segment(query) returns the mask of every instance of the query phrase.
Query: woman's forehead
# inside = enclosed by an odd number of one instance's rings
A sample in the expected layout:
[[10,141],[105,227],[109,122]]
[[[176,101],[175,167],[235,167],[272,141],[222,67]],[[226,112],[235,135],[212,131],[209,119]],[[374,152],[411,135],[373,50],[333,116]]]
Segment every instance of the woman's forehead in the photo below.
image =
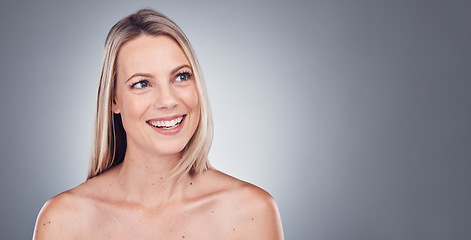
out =
[[186,65],[190,65],[188,60],[184,52],[177,42],[173,38],[163,35],[154,36],[146,35],[142,35],[125,43],[120,49],[117,60],[117,72],[125,75],[132,74],[136,72],[146,72],[150,71],[163,72],[172,69],[176,66]]

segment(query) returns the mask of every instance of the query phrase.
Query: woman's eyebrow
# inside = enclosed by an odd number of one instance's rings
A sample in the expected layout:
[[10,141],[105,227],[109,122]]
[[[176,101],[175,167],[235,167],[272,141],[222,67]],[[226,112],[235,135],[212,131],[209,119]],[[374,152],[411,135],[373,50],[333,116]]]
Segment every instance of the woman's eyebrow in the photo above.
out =
[[179,70],[186,67],[191,69],[190,65],[186,64],[182,64],[184,65],[181,65],[175,68],[171,71],[171,74],[173,74]]
[[[125,83],[132,79],[132,78],[140,76],[141,77],[150,78],[154,78],[154,75],[147,73],[136,73],[127,79]],[[178,66],[171,71],[171,74],[173,74],[179,70],[186,67],[191,69],[190,65],[186,64],[185,64]]]
[[151,74],[145,73],[137,73],[133,74],[130,78],[127,79],[125,83],[132,79],[133,78],[138,76],[143,77],[149,78],[153,78],[155,77]]

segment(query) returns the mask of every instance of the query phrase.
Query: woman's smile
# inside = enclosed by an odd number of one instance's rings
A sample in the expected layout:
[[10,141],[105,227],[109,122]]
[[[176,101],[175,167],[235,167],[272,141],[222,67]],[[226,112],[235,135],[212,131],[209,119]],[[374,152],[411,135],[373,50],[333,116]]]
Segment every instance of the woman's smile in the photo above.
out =
[[[180,116],[175,118],[174,117],[170,117],[155,119],[148,120],[145,122],[151,126],[151,128],[152,128],[160,134],[167,135],[174,135],[179,133],[183,127],[184,125],[184,120],[186,116],[186,114]],[[166,120],[163,119],[168,119]]]
[[181,116],[174,118],[175,117],[170,117],[158,119],[154,119],[146,121],[146,122],[152,126],[157,128],[168,129],[172,129],[178,127],[182,122],[182,121],[186,115],[181,115]]

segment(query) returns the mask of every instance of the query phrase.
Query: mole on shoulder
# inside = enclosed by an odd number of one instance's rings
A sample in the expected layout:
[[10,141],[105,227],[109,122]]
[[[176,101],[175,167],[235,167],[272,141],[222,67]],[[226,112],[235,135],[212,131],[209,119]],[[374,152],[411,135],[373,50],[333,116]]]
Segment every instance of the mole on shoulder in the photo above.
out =
[[190,182],[190,185],[192,185],[192,182]]

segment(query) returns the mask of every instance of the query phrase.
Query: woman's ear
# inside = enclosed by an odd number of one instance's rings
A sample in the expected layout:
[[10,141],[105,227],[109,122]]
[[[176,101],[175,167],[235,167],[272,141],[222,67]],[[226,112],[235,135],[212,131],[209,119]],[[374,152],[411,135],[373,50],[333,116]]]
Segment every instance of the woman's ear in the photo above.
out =
[[112,112],[116,114],[119,114],[120,112],[120,110],[117,102],[116,99],[113,99],[112,104]]

